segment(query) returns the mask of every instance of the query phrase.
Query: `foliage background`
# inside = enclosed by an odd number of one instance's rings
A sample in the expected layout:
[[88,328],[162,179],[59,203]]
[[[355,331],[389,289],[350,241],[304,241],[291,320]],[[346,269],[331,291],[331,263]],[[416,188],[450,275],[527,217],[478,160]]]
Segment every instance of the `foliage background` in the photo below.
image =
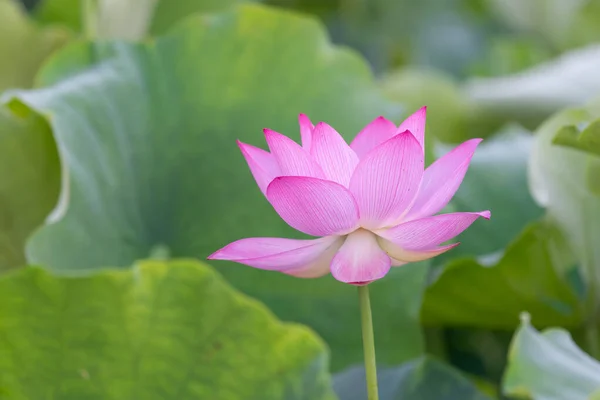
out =
[[[364,399],[361,340],[355,290],[328,277],[307,281],[227,263],[208,265],[198,262],[224,244],[245,236],[293,236],[256,189],[234,142],[237,138],[261,147],[260,130],[267,126],[298,139],[297,114],[330,122],[349,140],[369,121],[380,114],[397,121],[422,105],[428,105],[427,152],[429,162],[467,138],[484,137],[463,184],[447,211],[492,209],[492,221],[478,222],[459,238],[462,246],[431,261],[398,268],[371,286],[382,399],[460,399],[519,398],[579,400],[598,397],[600,282],[600,100],[599,2],[595,0],[329,0],[267,0],[263,1],[153,0],[99,2],[97,27],[85,23],[85,4],[77,0],[0,1],[0,270],[0,399],[214,398],[219,399]],[[541,333],[534,328],[560,327]]]

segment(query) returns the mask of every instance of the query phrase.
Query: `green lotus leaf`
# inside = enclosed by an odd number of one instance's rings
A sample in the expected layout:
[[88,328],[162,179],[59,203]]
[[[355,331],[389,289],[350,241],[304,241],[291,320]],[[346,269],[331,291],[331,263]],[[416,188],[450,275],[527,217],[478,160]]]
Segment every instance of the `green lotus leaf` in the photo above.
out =
[[523,320],[512,341],[508,364],[503,383],[503,390],[508,395],[528,398],[550,400],[591,400],[590,396],[600,389],[600,363],[581,350],[575,343],[567,331],[557,328],[548,329],[540,333],[530,324],[528,315],[524,315]]
[[196,261],[178,260],[170,262],[142,261],[127,270],[107,270],[88,276],[58,276],[39,268],[25,268],[3,276],[0,283],[0,397],[9,400],[42,399],[174,399],[215,399],[330,400],[334,398],[330,385],[326,350],[322,341],[304,326],[281,323],[261,304],[237,292],[210,268]]

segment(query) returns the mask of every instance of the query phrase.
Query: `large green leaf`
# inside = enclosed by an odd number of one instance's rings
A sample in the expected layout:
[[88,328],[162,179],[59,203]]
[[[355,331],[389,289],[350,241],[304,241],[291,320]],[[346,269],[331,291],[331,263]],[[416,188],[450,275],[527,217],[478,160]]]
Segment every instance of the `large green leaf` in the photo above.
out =
[[0,60],[0,93],[9,88],[27,88],[32,86],[34,77],[41,64],[49,54],[64,44],[68,38],[68,34],[64,29],[57,27],[40,28],[30,21],[18,0],[0,0]]
[[0,109],[0,170],[2,174],[0,181],[0,270],[25,265],[25,244],[32,231],[42,224],[57,202],[60,185],[60,163],[56,146],[49,126],[43,118],[18,104],[9,105],[12,110]]
[[208,267],[193,261],[142,261],[129,270],[109,270],[85,277],[58,277],[38,268],[21,269],[0,279],[0,397],[9,400],[50,399],[175,399],[245,399],[301,400],[332,399],[327,368],[327,355],[323,343],[305,327],[279,323],[264,306],[236,292]]
[[[329,46],[321,27],[310,19],[257,6],[246,6],[217,16],[192,18],[169,35],[144,46],[120,43],[74,44],[54,59],[39,77],[48,89],[18,93],[18,99],[44,115],[51,115],[50,123],[69,172],[64,186],[70,188],[69,208],[61,220],[40,230],[28,244],[29,259],[53,269],[71,270],[109,265],[125,267],[159,249],[167,248],[171,255],[203,258],[229,242],[248,236],[298,236],[279,218],[257,188],[234,139],[264,146],[261,130],[266,126],[298,138],[297,115],[304,111],[316,121],[327,120],[349,139],[376,115],[383,114],[398,121],[399,105],[383,100],[371,79],[367,66],[355,54]],[[235,286],[267,303],[282,319],[304,322],[315,328],[332,346],[334,369],[362,359],[356,294],[354,288],[331,279],[304,280],[229,263],[220,263],[221,270]],[[394,363],[420,355],[423,347],[417,319],[425,267],[413,265],[395,270],[373,289],[376,326],[383,361]]]
[[[380,400],[488,400],[487,396],[479,392],[477,388],[457,371],[447,365],[428,357],[423,357],[404,364],[398,367],[381,369],[378,372],[378,379]],[[340,400],[362,400],[367,398],[365,379],[365,372],[363,367],[353,367],[334,376],[334,389]]]
[[541,333],[531,326],[528,315],[524,315],[522,323],[513,339],[509,356],[509,364],[504,377],[503,390],[507,395],[531,398],[535,400],[588,400],[590,395],[600,388],[600,363],[579,349],[568,332],[562,329],[552,328]]
[[575,265],[567,244],[558,228],[545,219],[531,225],[509,246],[501,259],[496,264],[483,263],[469,258],[452,262],[443,271],[441,275],[426,291],[422,314],[423,320],[426,324],[511,329],[517,324],[519,314],[523,311],[528,311],[535,315],[537,322],[541,325],[579,326],[582,317],[578,297],[566,282],[565,275],[567,270]]
[[[246,2],[241,0],[108,0],[98,0],[100,7],[100,34],[104,37],[130,38],[143,37],[147,29],[152,33],[164,33],[181,19],[198,12],[211,12],[223,10],[235,4]],[[35,9],[34,13],[39,20],[46,23],[60,23],[76,31],[82,30],[81,24],[82,20],[82,0],[41,0]],[[132,29],[131,24],[137,25]],[[147,20],[142,21],[140,17]]]
[[[597,298],[600,287],[600,248],[598,244],[600,240],[600,187],[600,156],[592,152],[586,152],[556,144],[565,140],[565,129],[575,130],[584,130],[584,136],[588,135],[583,128],[588,127],[592,132],[600,116],[600,109],[594,106],[586,108],[566,110],[558,114],[545,123],[539,130],[531,159],[530,174],[531,191],[538,202],[546,207],[565,234],[581,265],[583,273],[591,289],[590,294]],[[571,134],[567,134],[570,140],[581,145],[582,136],[579,142]]]

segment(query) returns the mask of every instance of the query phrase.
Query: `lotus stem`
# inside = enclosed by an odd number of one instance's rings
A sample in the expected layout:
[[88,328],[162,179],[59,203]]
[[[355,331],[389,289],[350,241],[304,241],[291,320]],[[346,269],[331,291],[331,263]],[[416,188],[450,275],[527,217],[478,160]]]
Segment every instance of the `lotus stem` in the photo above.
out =
[[378,400],[378,388],[376,366],[376,362],[372,316],[370,302],[368,285],[358,286],[359,302],[360,306],[362,334],[363,338],[364,360],[367,386],[368,400]]

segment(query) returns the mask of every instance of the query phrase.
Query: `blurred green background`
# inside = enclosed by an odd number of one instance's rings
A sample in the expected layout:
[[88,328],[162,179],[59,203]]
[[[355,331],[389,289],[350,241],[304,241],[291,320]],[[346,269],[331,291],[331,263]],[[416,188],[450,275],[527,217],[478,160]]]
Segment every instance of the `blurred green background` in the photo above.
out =
[[297,114],[331,123],[348,141],[373,118],[383,115],[397,122],[427,104],[427,163],[469,138],[484,137],[463,184],[446,211],[492,210],[492,220],[480,221],[458,238],[462,245],[435,259],[394,269],[386,278],[371,285],[382,400],[447,400],[515,398],[585,400],[600,398],[600,150],[600,1],[594,0],[98,0],[0,0],[0,301],[0,399],[334,399],[366,399],[356,289],[329,278],[303,280],[228,263],[203,263],[209,253],[238,238],[254,236],[300,237],[281,221],[257,189],[235,144],[236,138],[264,148],[260,130],[267,126],[298,140]]

